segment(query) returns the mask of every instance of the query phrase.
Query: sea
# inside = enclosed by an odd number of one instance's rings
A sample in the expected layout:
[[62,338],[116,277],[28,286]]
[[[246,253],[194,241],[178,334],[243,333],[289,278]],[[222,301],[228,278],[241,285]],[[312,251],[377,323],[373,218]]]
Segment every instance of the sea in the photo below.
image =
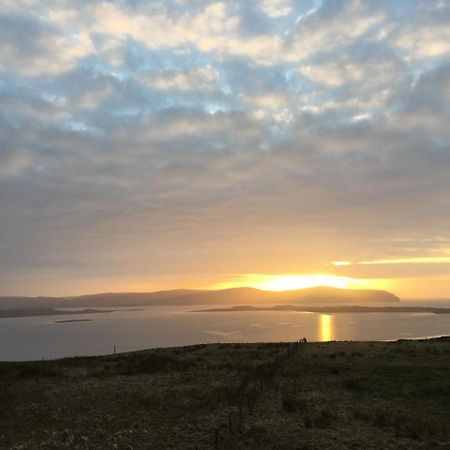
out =
[[6,361],[54,359],[64,357],[109,354],[115,352],[126,352],[152,348],[182,346],[206,343],[265,342],[293,341],[305,338],[309,341],[359,341],[413,339],[450,335],[450,314],[416,313],[347,313],[325,314],[290,311],[244,311],[222,312],[193,312],[203,307],[154,306],[134,309],[116,308],[114,312],[103,311],[95,314],[63,314],[56,316],[22,317],[0,319],[0,361]]

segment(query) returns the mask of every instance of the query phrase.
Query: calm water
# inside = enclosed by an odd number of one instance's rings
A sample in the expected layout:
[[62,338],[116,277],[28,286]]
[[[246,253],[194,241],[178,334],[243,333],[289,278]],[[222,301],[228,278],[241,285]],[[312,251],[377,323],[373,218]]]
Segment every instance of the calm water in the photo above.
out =
[[[390,313],[350,314],[338,314],[328,315],[311,313],[263,311],[219,313],[191,313],[192,307],[152,307],[141,310],[94,314],[0,319],[0,360],[23,360],[112,353],[114,344],[120,352],[156,347],[178,346],[201,343],[224,342],[252,342],[296,340],[305,336],[309,341],[344,340],[385,340],[445,335],[450,335],[450,315]],[[55,320],[91,319],[89,322],[55,323]]]

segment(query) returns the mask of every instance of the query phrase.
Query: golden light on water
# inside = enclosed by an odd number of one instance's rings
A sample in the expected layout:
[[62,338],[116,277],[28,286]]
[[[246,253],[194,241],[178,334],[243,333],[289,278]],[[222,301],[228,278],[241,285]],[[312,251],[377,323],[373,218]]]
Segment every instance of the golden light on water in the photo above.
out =
[[320,321],[320,340],[325,342],[333,340],[333,316],[324,314],[321,314],[319,319]]

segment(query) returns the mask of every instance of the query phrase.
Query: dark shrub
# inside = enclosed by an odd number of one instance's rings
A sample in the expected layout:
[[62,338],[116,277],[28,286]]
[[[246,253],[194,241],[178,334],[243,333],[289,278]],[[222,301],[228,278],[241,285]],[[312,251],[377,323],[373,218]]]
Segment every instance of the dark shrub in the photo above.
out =
[[305,399],[299,397],[293,393],[285,393],[282,398],[282,403],[283,409],[287,412],[292,413],[298,411],[302,413],[306,411],[307,407]]
[[284,394],[282,398],[282,404],[283,408],[286,412],[291,413],[295,412],[297,410],[295,397],[291,394]]
[[344,388],[351,390],[355,390],[357,391],[364,390],[364,387],[362,379],[357,377],[348,377],[344,379],[342,383]]
[[312,428],[313,424],[313,423],[312,419],[308,416],[307,415],[304,419],[305,428],[309,429]]
[[17,377],[20,378],[31,379],[29,378],[52,377],[58,377],[63,376],[63,372],[49,363],[43,362],[34,362],[30,363],[25,363],[18,369],[17,373]]
[[170,355],[154,353],[142,355],[136,355],[133,357],[128,356],[119,361],[117,366],[118,372],[125,375],[144,374],[149,374],[156,373],[163,370],[168,369],[181,371],[186,370],[192,365],[192,362],[176,358]]
[[245,434],[247,439],[248,438],[249,438],[255,442],[259,442],[263,440],[263,438],[269,433],[264,425],[256,424],[251,426],[250,427],[246,432]]
[[320,428],[329,428],[337,418],[337,414],[334,411],[327,407],[321,410],[318,417],[315,420],[315,425]]

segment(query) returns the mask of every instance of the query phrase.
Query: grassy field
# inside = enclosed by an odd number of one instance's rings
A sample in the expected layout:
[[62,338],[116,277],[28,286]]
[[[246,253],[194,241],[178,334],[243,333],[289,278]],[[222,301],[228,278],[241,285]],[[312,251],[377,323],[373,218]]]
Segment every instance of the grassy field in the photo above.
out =
[[0,449],[9,449],[321,449],[450,449],[450,337],[427,341],[299,343],[198,345],[189,347],[151,350],[126,354],[21,363],[0,363]]

